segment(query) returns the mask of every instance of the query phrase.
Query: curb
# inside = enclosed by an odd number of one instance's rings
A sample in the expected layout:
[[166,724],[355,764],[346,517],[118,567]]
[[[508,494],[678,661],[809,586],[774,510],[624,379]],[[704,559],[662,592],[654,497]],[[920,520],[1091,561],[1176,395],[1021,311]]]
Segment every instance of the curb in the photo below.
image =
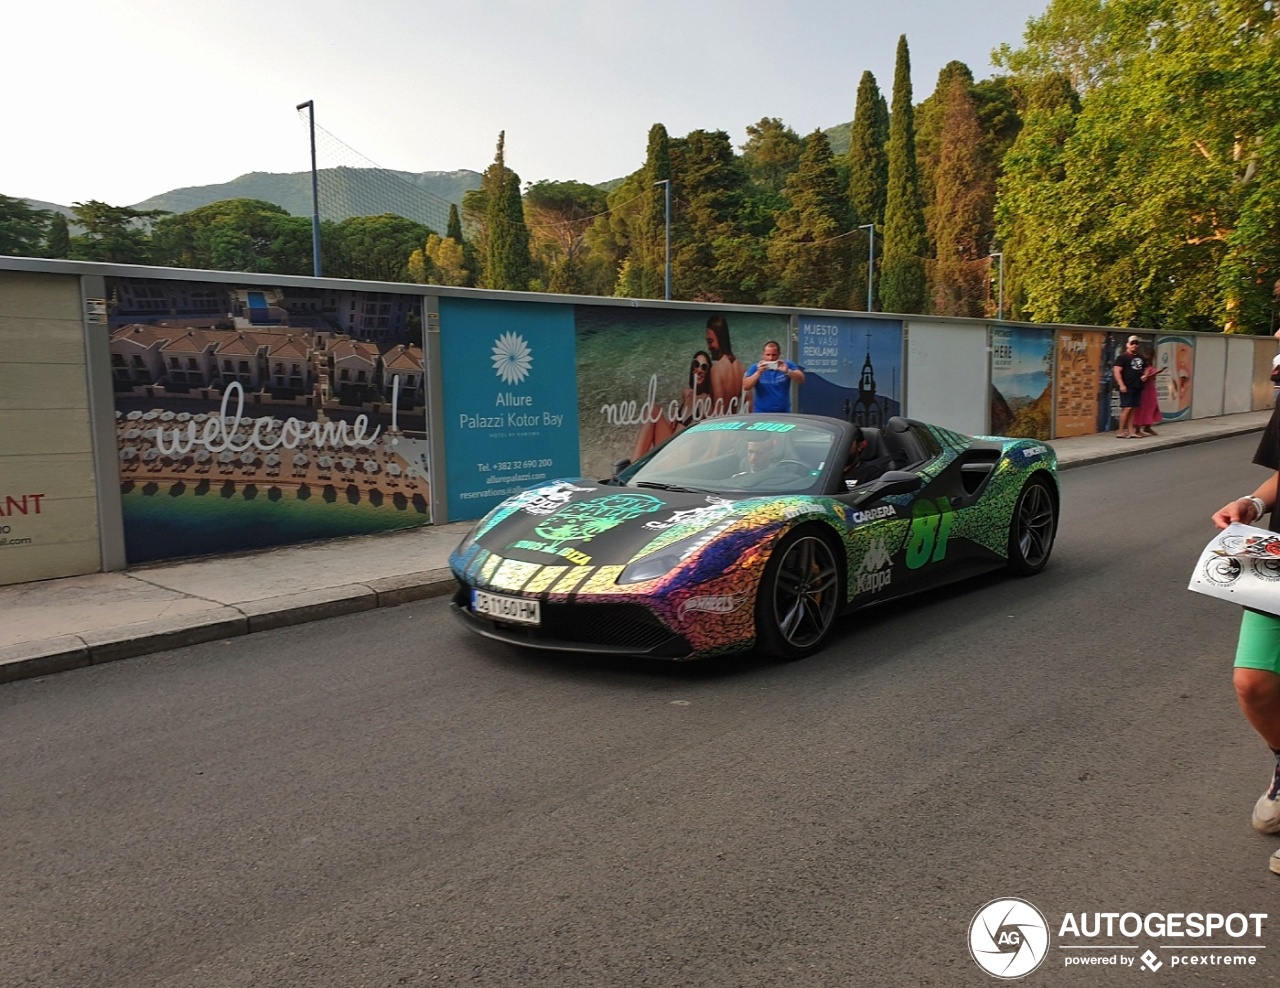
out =
[[197,644],[306,623],[317,620],[449,594],[455,586],[451,572],[446,568],[382,578],[363,584],[354,584],[218,607],[192,616],[148,621],[109,629],[22,643],[0,648],[0,684],[7,683]]
[[1267,427],[1264,425],[1244,426],[1212,434],[1158,438],[1152,443],[1122,447],[1110,452],[1098,452],[1066,461],[1059,459],[1058,464],[1059,472],[1081,466],[1090,465],[1120,459],[1130,459],[1137,456],[1185,446],[1195,445],[1227,438],[1261,432]]

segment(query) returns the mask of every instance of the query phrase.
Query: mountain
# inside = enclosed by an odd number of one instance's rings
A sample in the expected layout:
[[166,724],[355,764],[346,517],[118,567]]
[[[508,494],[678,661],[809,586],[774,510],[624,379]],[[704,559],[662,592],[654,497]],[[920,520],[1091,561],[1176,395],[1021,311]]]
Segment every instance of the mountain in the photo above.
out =
[[[341,167],[317,171],[321,219],[339,221],[348,217],[391,213],[413,219],[443,234],[446,228],[450,204],[461,206],[465,192],[481,187],[482,175],[470,170],[412,173],[387,169]],[[295,216],[310,216],[313,208],[310,171],[291,173],[250,172],[226,183],[175,189],[131,205],[136,209],[180,213],[223,200],[242,198],[258,199],[278,205]],[[60,212],[75,222],[69,206],[29,199],[23,200],[32,208]]]
[[[322,219],[340,220],[353,216],[393,213],[422,222],[443,234],[450,203],[460,207],[464,193],[481,186],[481,174],[470,170],[413,173],[388,169],[337,167],[317,171]],[[226,183],[171,190],[133,205],[142,210],[158,209],[179,213],[227,199],[248,198],[275,203],[294,215],[309,216],[312,211],[311,175],[309,171],[290,173],[251,172]]]

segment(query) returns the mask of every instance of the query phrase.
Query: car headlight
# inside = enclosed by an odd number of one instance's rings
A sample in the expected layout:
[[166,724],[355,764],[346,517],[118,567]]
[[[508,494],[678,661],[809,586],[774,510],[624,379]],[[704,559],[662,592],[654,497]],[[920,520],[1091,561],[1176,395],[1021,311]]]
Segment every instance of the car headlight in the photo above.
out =
[[648,581],[665,575],[681,564],[698,543],[706,539],[708,532],[702,531],[672,543],[628,565],[615,581],[620,584],[628,584]]

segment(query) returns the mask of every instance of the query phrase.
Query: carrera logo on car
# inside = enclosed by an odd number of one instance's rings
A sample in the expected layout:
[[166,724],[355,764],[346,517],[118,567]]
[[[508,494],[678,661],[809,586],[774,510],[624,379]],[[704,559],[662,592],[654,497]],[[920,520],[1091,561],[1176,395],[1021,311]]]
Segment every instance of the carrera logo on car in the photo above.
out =
[[897,516],[897,510],[895,506],[891,505],[882,505],[867,511],[857,511],[850,513],[851,520],[855,523],[859,523],[884,518]]
[[855,577],[855,593],[872,593],[880,591],[891,584],[892,571],[884,567],[891,567],[892,559],[883,540],[873,539]]
[[690,598],[681,604],[680,615],[683,618],[687,612],[696,611],[715,613],[730,613],[742,605],[746,598],[746,592],[734,594],[722,595],[709,595]]
[[1022,451],[1025,458],[1030,459],[1040,456],[1048,452],[1045,446],[1035,446],[1026,448]]

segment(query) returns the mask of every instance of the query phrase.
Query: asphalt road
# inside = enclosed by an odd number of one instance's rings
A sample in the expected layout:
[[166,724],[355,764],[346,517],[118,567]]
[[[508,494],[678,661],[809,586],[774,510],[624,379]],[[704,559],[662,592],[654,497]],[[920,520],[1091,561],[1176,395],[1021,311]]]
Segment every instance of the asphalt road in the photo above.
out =
[[[1257,438],[1243,436],[1064,472],[1065,513],[1051,568],[1035,579],[982,578],[952,592],[847,618],[833,646],[805,662],[781,665],[746,659],[685,668],[518,652],[466,636],[437,599],[0,686],[0,986],[472,986],[950,986],[995,984],[968,955],[969,922],[986,901],[1020,895],[1045,913],[1055,939],[1027,985],[1267,984],[1280,982],[1280,880],[1266,865],[1279,840],[1252,833],[1248,811],[1270,775],[1271,756],[1238,715],[1228,673],[1239,611],[1184,590],[1193,562],[1210,535],[1208,513],[1264,476],[1248,463]],[[1260,945],[1253,968],[1174,968],[1175,950],[1156,950],[1162,969],[1069,967],[1057,928],[1067,912],[1268,912],[1261,937],[1211,942]],[[1176,942],[1144,937],[1103,941],[1156,947]]]

